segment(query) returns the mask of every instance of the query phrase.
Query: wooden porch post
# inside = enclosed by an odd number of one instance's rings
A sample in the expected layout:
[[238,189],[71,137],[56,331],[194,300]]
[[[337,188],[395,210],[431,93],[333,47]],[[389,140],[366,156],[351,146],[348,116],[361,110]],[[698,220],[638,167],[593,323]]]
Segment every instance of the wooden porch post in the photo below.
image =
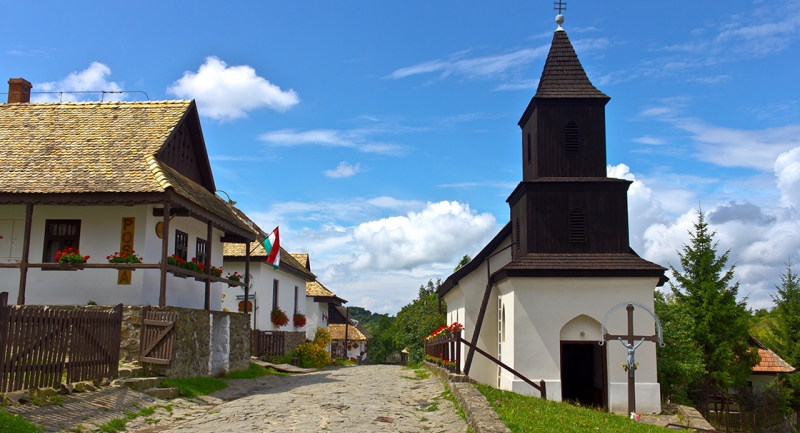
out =
[[20,276],[17,305],[25,305],[25,297],[27,278],[27,273],[28,267],[32,220],[33,204],[26,204],[26,210],[24,234],[22,257],[20,263]]
[[[210,276],[211,267],[212,259],[212,243],[213,229],[212,222],[210,219],[207,223],[207,238],[206,247],[205,274]],[[204,309],[208,311],[210,310],[210,296],[211,280],[206,278],[205,282],[205,286]]]
[[165,201],[164,206],[162,234],[162,241],[160,287],[159,306],[162,307],[166,306],[166,295],[167,273],[167,262],[169,242],[169,232],[170,210],[170,201]]
[[249,241],[244,245],[246,246],[245,265],[245,272],[244,279],[245,285],[244,292],[245,296],[244,309],[244,313],[247,314],[248,312],[249,293],[250,279],[250,243]]

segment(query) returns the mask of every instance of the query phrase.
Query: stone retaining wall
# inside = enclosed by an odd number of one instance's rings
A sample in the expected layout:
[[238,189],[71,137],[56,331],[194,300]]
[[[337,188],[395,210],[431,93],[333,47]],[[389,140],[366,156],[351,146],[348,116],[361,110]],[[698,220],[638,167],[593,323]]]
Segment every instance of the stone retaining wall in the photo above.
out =
[[[178,318],[175,325],[172,360],[169,366],[164,365],[146,364],[146,373],[175,378],[224,374],[229,371],[247,368],[249,362],[250,340],[249,317],[240,313],[199,310],[175,307],[151,307],[151,311],[168,311],[178,313]],[[127,306],[123,311],[122,337],[120,359],[124,362],[138,361],[139,353],[142,306]]]
[[284,336],[284,354],[288,354],[293,352],[297,346],[298,346],[306,342],[306,333],[302,331],[298,332],[292,331],[285,331]]
[[464,412],[468,423],[474,433],[511,433],[510,429],[501,421],[497,413],[485,398],[470,381],[471,381],[467,376],[453,374],[435,364],[425,361],[425,366],[441,377],[443,381],[453,394]]

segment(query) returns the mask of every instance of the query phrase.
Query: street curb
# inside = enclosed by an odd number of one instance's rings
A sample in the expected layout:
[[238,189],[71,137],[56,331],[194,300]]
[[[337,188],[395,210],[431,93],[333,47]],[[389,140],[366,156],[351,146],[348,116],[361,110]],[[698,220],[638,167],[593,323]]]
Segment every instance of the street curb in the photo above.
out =
[[486,399],[471,382],[473,382],[468,376],[452,374],[447,370],[425,360],[424,365],[438,375],[453,394],[458,402],[466,417],[468,425],[472,428],[473,433],[511,433],[511,430],[500,419],[497,413]]

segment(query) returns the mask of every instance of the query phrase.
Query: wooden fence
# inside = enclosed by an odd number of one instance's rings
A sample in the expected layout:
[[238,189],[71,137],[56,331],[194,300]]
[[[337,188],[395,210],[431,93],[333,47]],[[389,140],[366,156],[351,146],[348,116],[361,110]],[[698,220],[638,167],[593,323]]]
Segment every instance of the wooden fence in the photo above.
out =
[[272,358],[284,356],[285,331],[272,331],[252,330],[251,354],[252,356],[261,357],[268,357]]
[[104,378],[113,378],[117,376],[120,346],[122,311],[122,303],[110,310],[90,309],[55,309],[42,306],[8,306],[8,292],[2,292],[0,296],[0,392],[7,392],[38,387],[58,386],[65,376],[67,383]]
[[[754,410],[741,410],[735,399],[718,394],[710,395],[708,407],[704,414],[707,420],[717,429],[723,431],[729,431],[753,433],[757,433],[773,429],[776,425],[781,424],[786,422],[786,417],[780,415],[775,407],[764,407]],[[798,420],[793,420],[795,425]]]
[[152,311],[149,305],[142,310],[142,327],[140,333],[140,346],[139,361],[142,363],[149,363],[163,365],[170,365],[173,353],[173,345],[175,337],[175,324],[178,318],[178,313],[173,311]]

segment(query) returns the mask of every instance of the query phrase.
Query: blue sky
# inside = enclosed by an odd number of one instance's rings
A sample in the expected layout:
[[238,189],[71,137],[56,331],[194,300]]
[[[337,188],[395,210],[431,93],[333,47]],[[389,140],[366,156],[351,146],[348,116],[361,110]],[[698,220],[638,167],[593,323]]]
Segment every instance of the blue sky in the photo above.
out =
[[[420,283],[447,276],[463,253],[473,255],[508,221],[507,196],[521,178],[521,137],[516,123],[533,95],[555,27],[551,0],[544,1],[340,2],[238,2],[222,7],[219,2],[5,2],[0,29],[0,77],[23,77],[34,83],[34,91],[143,90],[152,99],[196,98],[218,188],[225,191],[266,230],[280,224],[283,244],[292,252],[311,252],[312,269],[324,284],[353,304],[392,314],[415,296]],[[612,98],[606,109],[609,175],[636,180],[629,193],[632,246],[643,256],[662,265],[678,264],[676,251],[686,242],[698,204],[708,213],[722,250],[730,248],[743,294],[753,307],[768,307],[784,262],[800,253],[800,49],[800,4],[796,1],[746,1],[596,2],[569,0],[564,26],[592,82]],[[65,94],[64,99],[99,99],[99,94]],[[142,99],[143,94],[105,95],[105,98]],[[36,100],[57,100],[58,94],[34,94]]]

